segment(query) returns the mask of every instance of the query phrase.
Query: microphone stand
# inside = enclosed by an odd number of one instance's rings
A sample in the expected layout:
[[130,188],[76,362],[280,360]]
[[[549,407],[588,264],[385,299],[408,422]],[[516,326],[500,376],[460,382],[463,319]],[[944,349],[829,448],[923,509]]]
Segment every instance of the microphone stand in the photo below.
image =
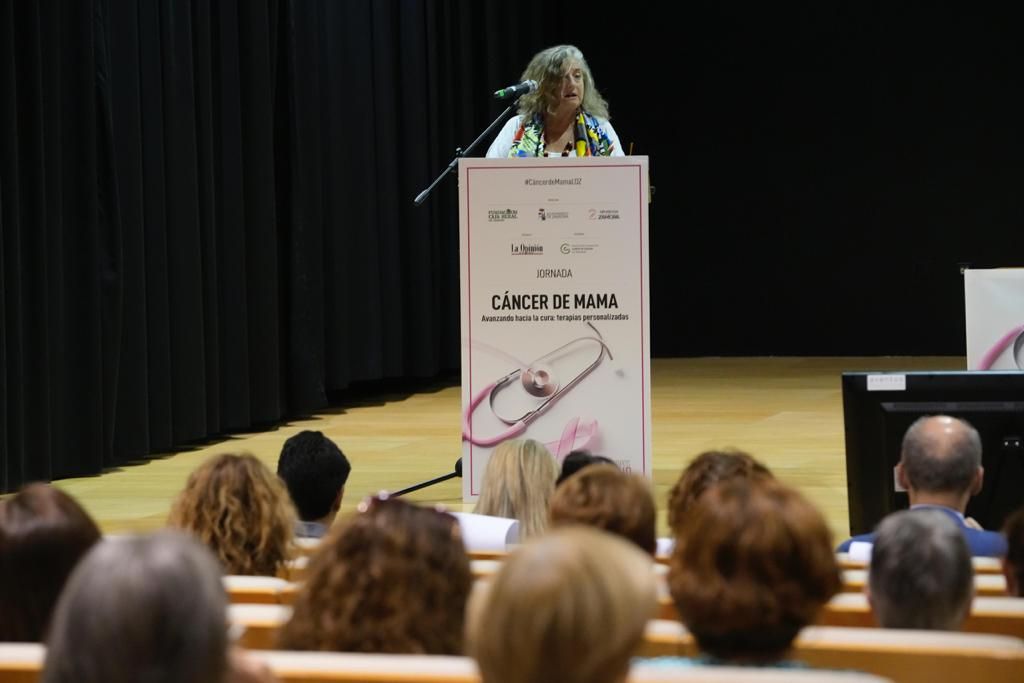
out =
[[391,493],[390,496],[401,496],[421,489],[457,477],[462,478],[462,458],[460,457],[455,464],[454,471],[445,475],[416,484]]
[[414,205],[418,206],[422,204],[440,182],[448,173],[453,172],[457,169],[458,161],[461,158],[468,155],[481,141],[491,134],[494,129],[513,111],[518,102],[519,97],[516,97],[508,107],[465,149],[460,148],[456,148],[454,158],[432,183],[415,198]]
[[[457,168],[458,160],[467,155],[478,146],[481,141],[489,136],[497,126],[503,122],[515,108],[519,99],[525,92],[514,98],[511,102],[477,138],[467,148],[456,148],[453,159],[431,184],[414,199],[414,206],[420,206],[448,173],[454,172]],[[404,488],[390,495],[401,496],[457,477],[462,478],[462,460],[460,456],[455,464],[453,472]]]

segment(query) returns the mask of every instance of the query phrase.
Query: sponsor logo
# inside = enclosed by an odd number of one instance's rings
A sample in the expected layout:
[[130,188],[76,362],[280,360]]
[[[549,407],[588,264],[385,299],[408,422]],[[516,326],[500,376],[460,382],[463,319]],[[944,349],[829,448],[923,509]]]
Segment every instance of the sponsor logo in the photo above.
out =
[[538,217],[541,221],[552,220],[563,220],[569,218],[569,211],[557,211],[549,209],[541,208],[538,211]]
[[513,243],[510,245],[511,251],[511,255],[516,256],[534,256],[543,255],[544,250],[542,244],[531,244],[523,243],[517,244]]
[[507,209],[494,209],[488,210],[488,222],[494,222],[498,223],[510,220],[518,220],[518,210],[509,208]]
[[588,220],[620,220],[620,215],[618,209],[594,209],[592,208],[588,210]]
[[563,254],[585,254],[595,252],[599,245],[595,243],[563,243],[560,247],[560,252]]

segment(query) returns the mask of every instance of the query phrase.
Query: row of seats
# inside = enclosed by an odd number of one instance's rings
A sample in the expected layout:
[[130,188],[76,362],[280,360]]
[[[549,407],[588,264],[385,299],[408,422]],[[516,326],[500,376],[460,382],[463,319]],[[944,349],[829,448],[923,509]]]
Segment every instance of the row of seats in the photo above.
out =
[[[908,680],[911,671],[920,673],[918,680],[940,680],[943,676],[928,677],[929,672],[943,671],[950,680],[958,679],[949,672],[960,667],[977,667],[995,672],[1016,670],[1019,675],[1024,674],[1024,640],[1003,635],[925,631],[886,631],[868,627],[818,626],[805,629],[796,642],[796,658],[822,668],[845,668],[879,673],[900,680]],[[240,645],[254,649],[274,648],[278,631],[291,615],[291,609],[286,605],[232,605],[229,609],[229,620],[241,628]],[[691,656],[696,654],[695,644],[680,621],[651,620],[640,654],[647,657],[668,656]]]
[[[874,629],[830,627],[805,628],[794,645],[795,655],[820,671],[731,670],[726,668],[700,669],[661,668],[637,662],[629,679],[635,682],[716,680],[721,681],[879,681],[879,676],[903,683],[922,683],[941,680],[981,680],[991,683],[1019,683],[1024,673],[1024,641],[1001,636],[913,631],[887,632]],[[393,683],[480,683],[476,668],[470,658],[402,655],[373,655],[257,650],[253,653],[268,663],[282,682],[293,683],[320,681]],[[35,683],[40,673],[44,651],[42,645],[0,644],[0,681],[7,683]],[[679,622],[651,621],[639,654],[644,657],[696,655],[696,645]],[[287,618],[289,609],[282,606],[235,606],[229,617],[246,628],[242,643],[265,648],[274,635],[269,625]],[[858,670],[874,676],[841,673],[845,670]]]
[[[298,538],[292,543],[297,556],[292,565],[302,568],[306,565],[301,558],[307,558],[316,552],[322,542],[320,539]],[[1002,564],[999,559],[992,557],[972,557],[972,563],[975,575],[997,575],[1002,576],[1003,571]],[[868,565],[867,558],[846,553],[837,553],[837,560],[839,567],[844,570],[866,570]],[[506,558],[509,550],[479,549],[468,547],[467,554],[471,560],[489,560],[500,561]],[[668,554],[657,554],[656,561],[660,564],[667,564],[669,560]]]
[[[1000,634],[1024,638],[1024,598],[1005,597],[978,597],[974,599],[971,612],[964,626],[964,632]],[[229,576],[224,579],[231,603],[239,604],[268,604],[287,605],[292,603],[298,590],[298,585],[279,578],[263,577]],[[819,616],[818,624],[828,626],[875,627],[875,621],[865,596],[861,593],[840,593],[827,603]],[[668,597],[663,596],[659,603],[657,618],[679,621],[676,607]]]
[[[963,625],[962,631],[969,633],[998,634],[1024,638],[1024,599],[1013,597],[978,597],[973,600],[970,613]],[[876,625],[875,618],[870,609],[865,595],[861,593],[841,593],[832,598],[821,611],[817,623],[821,625],[836,626],[871,627]],[[673,604],[662,602],[662,613],[677,617]]]
[[[998,597],[1007,595],[1007,586],[1005,577],[1001,574],[981,573],[975,575],[975,595],[980,596]],[[841,590],[845,592],[861,592],[867,582],[867,569],[844,569],[842,575],[843,580]],[[483,578],[493,575],[500,569],[502,558],[495,555],[493,559],[471,559],[471,570],[475,578]],[[289,562],[280,574],[280,578],[293,582],[298,582],[305,579],[308,566],[308,558],[301,557]],[[657,564],[659,574],[665,575],[667,568],[664,564]]]

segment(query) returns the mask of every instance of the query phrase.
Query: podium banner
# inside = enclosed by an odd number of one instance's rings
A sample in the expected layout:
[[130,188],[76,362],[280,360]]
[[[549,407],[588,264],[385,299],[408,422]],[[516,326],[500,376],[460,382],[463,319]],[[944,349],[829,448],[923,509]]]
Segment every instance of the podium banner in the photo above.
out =
[[459,166],[461,280],[463,497],[467,502],[476,499],[491,450],[506,439],[532,439],[545,443],[560,462],[570,450],[584,450],[611,458],[622,470],[651,476],[648,244],[648,162],[646,157],[609,158],[462,159]]
[[964,272],[967,358],[968,370],[1024,370],[1024,268],[999,268],[995,269],[969,269]]

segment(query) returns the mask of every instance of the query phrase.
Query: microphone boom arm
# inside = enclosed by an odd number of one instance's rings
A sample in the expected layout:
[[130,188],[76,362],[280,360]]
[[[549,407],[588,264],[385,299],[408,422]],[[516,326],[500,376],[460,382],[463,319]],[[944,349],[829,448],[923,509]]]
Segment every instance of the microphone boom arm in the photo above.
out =
[[447,174],[456,170],[459,159],[471,153],[473,149],[477,147],[480,142],[491,134],[495,128],[503,122],[515,108],[519,99],[517,96],[511,103],[466,149],[456,148],[454,158],[432,183],[415,198],[414,203],[415,206],[420,206],[432,192],[434,189]]

